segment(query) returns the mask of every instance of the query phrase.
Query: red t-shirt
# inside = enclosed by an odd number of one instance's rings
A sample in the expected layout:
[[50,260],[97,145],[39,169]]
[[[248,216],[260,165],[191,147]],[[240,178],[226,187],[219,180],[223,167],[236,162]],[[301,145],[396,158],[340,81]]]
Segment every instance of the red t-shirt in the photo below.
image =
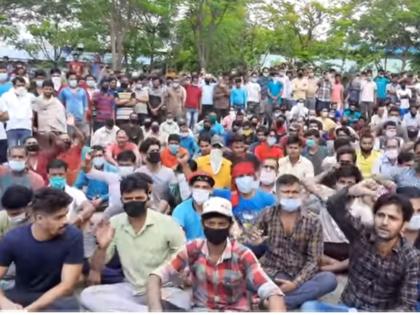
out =
[[185,86],[186,92],[186,98],[185,107],[188,108],[194,109],[198,109],[201,99],[202,95],[202,91],[200,87],[199,86],[191,85],[187,85]]
[[68,164],[67,177],[67,184],[72,187],[75,181],[78,175],[81,165],[82,158],[81,155],[82,147],[79,145],[74,145],[66,151],[59,154],[57,158],[58,159],[63,161],[67,163]]
[[280,146],[276,145],[275,145],[271,147],[266,143],[268,142],[263,142],[255,147],[255,155],[260,161],[264,161],[266,159],[271,158],[278,159],[284,156],[284,152],[283,150]]
[[112,156],[113,159],[116,159],[119,154],[124,151],[131,151],[134,153],[138,150],[137,146],[133,143],[132,142],[128,142],[123,146],[125,147],[121,147],[116,143],[110,144],[106,149],[106,156],[109,160]]

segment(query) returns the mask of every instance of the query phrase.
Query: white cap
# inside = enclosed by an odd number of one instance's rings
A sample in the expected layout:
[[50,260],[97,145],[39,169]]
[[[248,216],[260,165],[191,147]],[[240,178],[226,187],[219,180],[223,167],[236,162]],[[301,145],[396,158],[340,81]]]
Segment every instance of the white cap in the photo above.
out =
[[203,205],[203,210],[202,215],[204,215],[210,213],[216,213],[232,218],[233,216],[232,209],[232,205],[230,201],[224,198],[218,197],[210,197]]

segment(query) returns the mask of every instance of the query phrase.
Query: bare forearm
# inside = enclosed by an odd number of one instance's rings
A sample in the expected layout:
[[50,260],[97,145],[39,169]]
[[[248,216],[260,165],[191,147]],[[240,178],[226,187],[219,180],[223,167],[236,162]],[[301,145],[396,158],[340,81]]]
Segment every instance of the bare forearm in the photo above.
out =
[[283,297],[278,295],[274,295],[270,297],[269,296],[268,303],[269,311],[272,312],[286,312],[287,310]]
[[31,311],[38,311],[43,309],[47,307],[53,303],[53,302],[62,297],[70,295],[73,292],[74,286],[66,283],[60,283],[45,293],[35,301],[33,303],[26,307],[26,310]]
[[151,276],[150,274],[147,284],[147,291],[148,307],[150,312],[162,312],[161,295],[161,280],[159,276],[152,274]]
[[98,272],[101,272],[105,264],[106,256],[106,249],[103,249],[97,248],[91,260],[91,269]]

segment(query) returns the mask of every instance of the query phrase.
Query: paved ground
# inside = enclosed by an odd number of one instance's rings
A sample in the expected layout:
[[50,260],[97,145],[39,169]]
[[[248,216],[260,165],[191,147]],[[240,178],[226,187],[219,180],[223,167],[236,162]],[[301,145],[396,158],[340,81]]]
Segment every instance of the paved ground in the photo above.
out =
[[338,282],[336,290],[333,292],[324,296],[321,300],[330,303],[337,304],[339,301],[341,295],[347,282],[347,276],[345,275],[338,275],[337,278],[337,282]]

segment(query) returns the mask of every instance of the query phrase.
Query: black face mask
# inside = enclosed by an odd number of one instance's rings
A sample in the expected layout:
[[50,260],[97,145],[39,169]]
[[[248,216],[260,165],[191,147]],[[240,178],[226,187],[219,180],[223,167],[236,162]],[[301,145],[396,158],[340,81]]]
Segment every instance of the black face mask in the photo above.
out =
[[121,85],[120,85],[122,89],[127,89],[128,88],[128,84],[126,83],[121,83]]
[[105,93],[108,92],[109,88],[110,87],[106,87],[102,86],[101,89],[101,91]]
[[39,144],[31,144],[33,145],[29,145],[26,147],[27,151],[32,152],[38,152],[40,148],[39,149]]
[[129,217],[136,218],[141,216],[145,214],[146,210],[146,201],[132,201],[123,204],[124,211],[126,212]]
[[144,121],[144,127],[147,129],[149,129],[151,125],[151,121]]
[[229,228],[221,229],[217,229],[209,228],[204,226],[204,233],[207,240],[211,243],[215,245],[219,245],[223,243],[227,238],[229,235],[230,226]]
[[149,162],[155,164],[160,162],[160,152],[151,152],[149,153],[147,158]]

